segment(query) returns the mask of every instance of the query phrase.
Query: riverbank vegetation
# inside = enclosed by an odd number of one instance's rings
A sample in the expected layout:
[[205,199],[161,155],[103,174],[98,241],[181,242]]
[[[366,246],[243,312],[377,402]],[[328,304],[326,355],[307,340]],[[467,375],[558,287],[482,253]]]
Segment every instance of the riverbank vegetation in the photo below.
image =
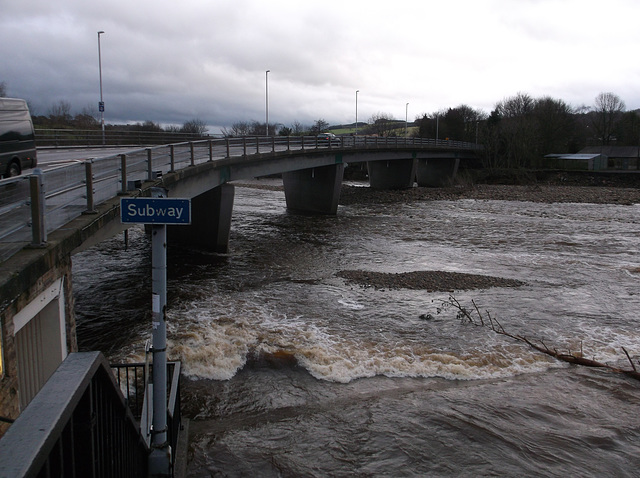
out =
[[527,94],[521,93],[498,102],[493,110],[488,114],[464,105],[423,115],[417,120],[419,137],[447,138],[483,145],[484,167],[492,169],[518,169],[535,167],[541,158],[552,153],[576,153],[588,146],[638,146],[640,135],[640,110],[626,111],[624,101],[614,93],[604,92],[595,97],[593,106],[571,106],[562,100],[549,97],[534,98]]

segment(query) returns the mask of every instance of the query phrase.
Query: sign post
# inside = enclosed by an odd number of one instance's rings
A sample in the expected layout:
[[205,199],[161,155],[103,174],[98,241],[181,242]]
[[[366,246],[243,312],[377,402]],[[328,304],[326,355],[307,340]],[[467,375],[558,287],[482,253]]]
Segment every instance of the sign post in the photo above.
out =
[[121,223],[152,224],[152,335],[153,371],[152,375],[153,387],[153,406],[151,452],[149,456],[149,475],[153,477],[166,477],[170,476],[171,449],[167,440],[167,417],[166,334],[166,286],[167,272],[166,249],[167,245],[166,234],[166,224],[179,225],[188,225],[191,221],[190,199],[167,199],[165,190],[161,188],[152,188],[152,198],[121,198]]

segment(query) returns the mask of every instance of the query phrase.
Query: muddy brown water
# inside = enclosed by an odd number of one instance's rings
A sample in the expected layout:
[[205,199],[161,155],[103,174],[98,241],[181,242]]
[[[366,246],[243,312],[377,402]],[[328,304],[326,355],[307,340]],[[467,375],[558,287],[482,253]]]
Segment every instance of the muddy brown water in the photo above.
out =
[[[610,372],[563,364],[486,329],[463,324],[452,310],[440,307],[452,293],[461,303],[487,310],[509,330],[564,350],[579,351],[602,362],[627,366],[622,346],[637,360],[640,355],[640,259],[640,205],[560,204],[472,199],[410,202],[406,204],[354,204],[340,206],[337,217],[302,217],[287,214],[282,191],[239,187],[236,191],[230,254],[221,256],[199,251],[169,250],[169,355],[183,363],[183,414],[191,419],[188,476],[309,476],[640,476],[640,383]],[[120,236],[74,258],[74,284],[80,348],[103,350],[112,361],[141,359],[150,330],[150,244],[142,230],[132,230],[127,251]],[[451,292],[369,287],[348,281],[337,274],[345,269],[395,274],[419,271],[443,271],[504,278],[524,283],[518,287],[492,287]]]

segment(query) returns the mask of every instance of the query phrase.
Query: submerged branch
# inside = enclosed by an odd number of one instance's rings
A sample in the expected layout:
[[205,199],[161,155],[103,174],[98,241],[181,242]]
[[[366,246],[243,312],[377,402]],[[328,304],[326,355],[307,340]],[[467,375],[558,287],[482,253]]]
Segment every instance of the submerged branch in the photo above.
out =
[[582,343],[580,354],[575,354],[570,351],[567,353],[560,352],[556,349],[550,349],[541,338],[537,344],[533,342],[525,336],[517,335],[507,332],[497,319],[491,316],[489,312],[482,313],[476,303],[472,300],[477,317],[473,316],[454,296],[450,295],[448,300],[442,302],[442,309],[452,307],[457,310],[457,317],[463,320],[463,323],[468,323],[476,326],[487,327],[497,334],[506,336],[512,339],[526,344],[530,347],[563,362],[590,367],[607,369],[613,372],[623,374],[640,381],[640,372],[638,372],[630,356],[624,347],[622,348],[633,370],[622,369],[595,360],[584,358],[582,351]]

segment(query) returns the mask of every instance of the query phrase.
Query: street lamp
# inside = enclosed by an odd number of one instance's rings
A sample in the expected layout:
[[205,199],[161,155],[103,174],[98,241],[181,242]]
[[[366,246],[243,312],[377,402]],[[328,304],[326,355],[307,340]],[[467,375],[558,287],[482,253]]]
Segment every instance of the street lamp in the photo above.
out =
[[265,77],[265,81],[266,101],[266,134],[268,137],[269,133],[268,129],[269,121],[269,113],[268,88],[268,74],[271,70],[266,70]]
[[405,137],[407,137],[408,129],[408,109],[409,103],[406,103],[406,108],[405,125]]
[[357,137],[358,133],[358,96],[359,90],[356,90],[355,95],[355,134]]
[[105,135],[104,112],[103,90],[102,81],[101,55],[100,35],[104,33],[104,31],[98,31],[98,43],[99,65],[99,70],[100,92],[100,96],[99,109],[101,117],[102,139],[102,144],[105,145]]

